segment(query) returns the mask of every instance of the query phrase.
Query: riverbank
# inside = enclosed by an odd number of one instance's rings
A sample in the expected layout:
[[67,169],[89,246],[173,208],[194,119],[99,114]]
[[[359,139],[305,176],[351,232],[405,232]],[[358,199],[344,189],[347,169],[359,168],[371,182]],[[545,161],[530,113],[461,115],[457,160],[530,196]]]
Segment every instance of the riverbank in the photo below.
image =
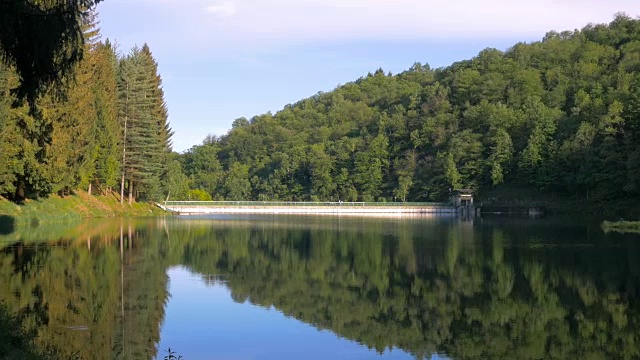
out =
[[42,223],[51,223],[71,221],[86,218],[123,217],[163,216],[168,213],[151,204],[145,203],[121,204],[115,194],[100,196],[92,196],[85,193],[77,193],[79,194],[62,197],[54,195],[38,200],[27,200],[24,205],[19,205],[0,197],[0,227],[8,227],[20,225],[36,225]]
[[602,222],[602,227],[605,232],[610,232],[631,233],[640,233],[640,221],[617,221],[613,222],[607,221]]

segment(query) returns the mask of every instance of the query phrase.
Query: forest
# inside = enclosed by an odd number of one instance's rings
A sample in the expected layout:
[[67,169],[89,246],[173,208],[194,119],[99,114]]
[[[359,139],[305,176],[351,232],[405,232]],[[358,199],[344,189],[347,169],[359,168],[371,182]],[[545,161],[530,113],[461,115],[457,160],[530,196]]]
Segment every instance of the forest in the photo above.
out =
[[482,193],[500,186],[520,186],[570,198],[614,201],[640,195],[640,21],[619,13],[610,24],[589,25],[578,31],[548,32],[541,41],[516,44],[507,50],[486,49],[472,59],[436,69],[417,63],[405,72],[393,75],[380,69],[349,83],[286,106],[280,111],[235,120],[232,129],[224,136],[211,136],[179,157],[195,197],[234,200],[293,200],[436,201],[447,199],[450,189],[469,188]]
[[515,44],[507,50],[485,49],[472,59],[435,69],[417,62],[409,70],[394,75],[381,69],[334,89],[288,105],[276,113],[236,119],[227,135],[211,135],[184,153],[172,152],[168,116],[158,66],[147,44],[124,55],[113,42],[101,40],[94,16],[83,17],[84,57],[54,86],[30,96],[19,96],[26,77],[10,60],[0,64],[0,195],[15,201],[83,190],[92,193],[120,192],[120,198],[147,200],[220,200],[443,201],[453,189],[468,188],[484,194],[501,187],[527,188],[561,198],[614,202],[637,198],[640,193],[640,20],[619,13],[610,24],[591,24],[578,31],[548,32],[541,41]]
[[115,43],[100,38],[97,15],[89,13],[80,18],[84,46],[81,58],[72,63],[72,69],[58,75],[54,85],[38,85],[36,90],[29,91],[29,79],[20,67],[20,62],[0,61],[0,195],[17,202],[30,198],[44,197],[53,194],[66,195],[78,190],[96,193],[121,192],[121,202],[127,196],[130,204],[134,198],[153,199],[169,192],[170,180],[176,178],[170,171],[180,171],[178,161],[172,161],[171,146],[172,131],[169,126],[167,109],[157,64],[148,46],[136,47],[126,54],[122,54]]

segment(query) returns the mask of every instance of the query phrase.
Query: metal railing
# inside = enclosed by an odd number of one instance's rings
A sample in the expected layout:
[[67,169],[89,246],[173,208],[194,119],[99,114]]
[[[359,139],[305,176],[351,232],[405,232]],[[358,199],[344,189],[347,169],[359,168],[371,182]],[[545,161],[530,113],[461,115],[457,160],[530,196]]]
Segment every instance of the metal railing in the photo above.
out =
[[165,207],[182,207],[186,206],[211,207],[240,206],[278,207],[282,207],[327,206],[365,206],[374,207],[378,206],[393,207],[440,207],[449,206],[449,203],[433,202],[340,202],[310,202],[306,201],[302,202],[294,201],[166,201],[163,203]]

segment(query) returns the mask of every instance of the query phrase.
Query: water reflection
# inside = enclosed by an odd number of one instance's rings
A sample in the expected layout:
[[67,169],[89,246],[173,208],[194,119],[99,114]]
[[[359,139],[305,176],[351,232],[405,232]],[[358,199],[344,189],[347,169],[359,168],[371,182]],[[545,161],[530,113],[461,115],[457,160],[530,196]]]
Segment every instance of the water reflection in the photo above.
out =
[[24,321],[25,327],[37,329],[36,344],[46,353],[54,352],[49,358],[58,359],[136,359],[153,358],[157,353],[155,344],[160,340],[159,327],[164,315],[164,305],[168,297],[164,260],[157,250],[158,243],[153,235],[155,226],[122,222],[92,223],[72,228],[60,226],[50,228],[51,234],[66,234],[59,237],[55,236],[48,239],[41,231],[11,234],[8,239],[4,238],[0,246],[0,297],[11,311]]
[[411,360],[412,356],[400,350],[388,351],[381,356],[373,349],[368,350],[356,342],[339,337],[329,330],[319,331],[310,324],[283,315],[277,308],[255,305],[248,302],[236,302],[232,300],[229,288],[222,281],[204,282],[201,275],[194,274],[184,267],[171,267],[169,271],[171,299],[167,306],[165,320],[162,330],[160,349],[177,348],[187,359],[330,359],[335,360],[360,359]]
[[[93,222],[76,227],[1,236],[0,242],[0,294],[10,309],[38,329],[38,345],[55,347],[67,355],[77,354],[81,359],[139,359],[165,355],[157,350],[162,328],[162,347],[190,326],[188,318],[206,318],[206,313],[198,313],[193,303],[212,301],[204,290],[177,307],[186,290],[173,286],[185,281],[172,277],[171,292],[175,299],[169,299],[167,270],[173,275],[177,269],[197,275],[201,283],[230,295],[237,304],[227,314],[239,328],[252,328],[255,316],[240,316],[249,306],[259,312],[273,311],[361,345],[360,357],[376,357],[398,348],[415,358],[431,358],[433,354],[444,354],[451,359],[568,359],[601,358],[631,359],[640,357],[640,257],[640,244],[638,236],[604,235],[599,229],[568,222],[509,220],[460,221],[454,218],[400,219],[234,217],[230,218],[173,219]],[[263,355],[266,341],[257,335],[210,344],[198,337],[181,353],[211,357],[234,354],[233,344],[242,341],[246,347]],[[277,323],[273,331],[290,330],[294,322]],[[321,332],[311,332],[305,336],[309,342],[319,341]],[[225,332],[225,326],[212,321],[208,330]],[[327,342],[327,347],[336,347],[337,342]]]

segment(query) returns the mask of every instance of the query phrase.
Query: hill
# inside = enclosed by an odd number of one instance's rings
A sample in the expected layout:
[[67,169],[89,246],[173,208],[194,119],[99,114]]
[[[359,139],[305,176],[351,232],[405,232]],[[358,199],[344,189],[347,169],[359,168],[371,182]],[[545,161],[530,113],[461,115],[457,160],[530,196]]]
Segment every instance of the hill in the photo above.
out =
[[395,75],[379,70],[345,85],[286,106],[279,112],[237,119],[229,133],[221,137],[210,137],[181,156],[182,165],[194,188],[206,191],[215,199],[294,200],[437,201],[446,198],[452,188],[473,188],[482,194],[502,186],[531,188],[563,198],[613,202],[639,197],[640,187],[640,21],[619,13],[610,24],[588,25],[581,30],[547,33],[541,41],[516,44],[506,51],[486,49],[472,59],[437,69],[417,63],[408,70]]

